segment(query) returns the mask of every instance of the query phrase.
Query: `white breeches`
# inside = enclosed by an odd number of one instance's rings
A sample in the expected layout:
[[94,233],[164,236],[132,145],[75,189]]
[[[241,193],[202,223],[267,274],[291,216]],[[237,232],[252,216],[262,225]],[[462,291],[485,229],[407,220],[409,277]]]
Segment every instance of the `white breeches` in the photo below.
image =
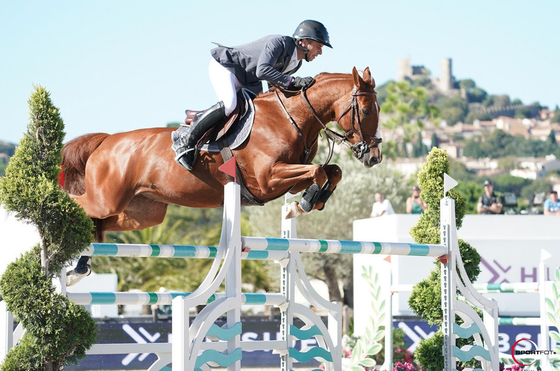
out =
[[212,57],[209,66],[209,76],[219,101],[223,102],[225,110],[225,115],[228,116],[233,112],[237,104],[237,93],[243,86],[234,74],[221,65],[215,60]]

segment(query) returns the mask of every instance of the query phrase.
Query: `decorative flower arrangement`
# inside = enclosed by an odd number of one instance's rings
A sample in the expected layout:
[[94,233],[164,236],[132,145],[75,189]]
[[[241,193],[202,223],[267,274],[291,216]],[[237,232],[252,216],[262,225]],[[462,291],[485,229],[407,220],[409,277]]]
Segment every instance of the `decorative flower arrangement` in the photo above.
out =
[[393,358],[395,362],[401,362],[405,364],[408,363],[412,364],[414,359],[414,356],[409,350],[405,349],[399,348],[394,351],[394,353]]
[[394,371],[420,371],[423,370],[411,362],[400,363],[402,362],[396,362],[394,367],[393,370]]
[[500,363],[500,367],[499,365],[500,371],[521,371],[525,370],[520,366],[516,364],[514,365],[508,365],[507,369],[504,365],[504,363]]

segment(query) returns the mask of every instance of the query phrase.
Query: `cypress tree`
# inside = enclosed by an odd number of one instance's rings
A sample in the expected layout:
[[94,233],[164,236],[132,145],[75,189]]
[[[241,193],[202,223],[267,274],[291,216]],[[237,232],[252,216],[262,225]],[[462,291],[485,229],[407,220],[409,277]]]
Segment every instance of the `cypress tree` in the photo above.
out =
[[[422,189],[421,197],[428,205],[428,209],[421,216],[417,224],[411,228],[410,234],[417,243],[428,244],[440,244],[440,201],[443,197],[444,184],[443,179],[445,173],[449,173],[449,163],[447,151],[433,147],[428,156],[427,161],[418,173],[418,185]],[[435,267],[428,277],[415,285],[408,302],[411,309],[424,320],[431,324],[441,325],[443,319],[441,303],[441,263],[436,260]],[[442,353],[443,337],[440,327],[435,336],[420,342],[415,354],[420,366],[428,370],[442,370],[444,361]],[[475,282],[480,270],[479,266],[480,256],[473,247],[463,240],[459,239],[459,248],[466,272],[471,282]],[[451,189],[447,194],[455,200],[456,226],[460,229],[466,210],[466,203],[459,193]]]
[[18,345],[9,350],[0,370],[58,370],[68,363],[76,363],[95,342],[95,323],[87,311],[56,292],[51,280],[60,272],[64,264],[84,250],[91,241],[93,225],[81,207],[59,188],[57,179],[61,171],[61,152],[64,135],[64,125],[57,107],[52,104],[49,91],[37,85],[28,102],[29,106],[30,122],[25,133],[7,167],[5,177],[0,179],[0,202],[7,210],[16,212],[17,218],[37,226],[41,242],[8,266],[0,281],[0,290],[10,312],[23,324],[26,332]]

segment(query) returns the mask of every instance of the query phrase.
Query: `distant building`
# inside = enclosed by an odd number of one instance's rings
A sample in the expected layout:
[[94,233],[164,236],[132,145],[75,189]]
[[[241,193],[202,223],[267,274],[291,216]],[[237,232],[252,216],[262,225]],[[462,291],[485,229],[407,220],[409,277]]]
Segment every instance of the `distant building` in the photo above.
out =
[[440,143],[439,149],[440,148],[446,151],[450,157],[454,159],[458,159],[462,158],[463,154],[463,149],[464,145],[458,143],[451,142],[447,143]]
[[526,138],[530,135],[527,127],[523,124],[521,120],[508,117],[504,116],[499,116],[495,121],[497,129],[500,129],[507,133],[511,135],[520,135]]
[[[440,67],[440,78],[431,77],[431,80],[435,87],[443,94],[447,95],[454,94],[458,94],[459,90],[454,88],[456,80],[452,74],[452,60],[449,58],[443,58]],[[420,77],[430,77],[430,71],[423,66],[412,66],[410,60],[410,56],[406,58],[397,60],[397,72],[396,81],[412,81]]]
[[555,155],[551,155],[544,158],[528,158],[520,159],[517,169],[510,171],[510,175],[533,180],[544,178],[547,174],[548,171],[560,169],[560,160],[556,159]]

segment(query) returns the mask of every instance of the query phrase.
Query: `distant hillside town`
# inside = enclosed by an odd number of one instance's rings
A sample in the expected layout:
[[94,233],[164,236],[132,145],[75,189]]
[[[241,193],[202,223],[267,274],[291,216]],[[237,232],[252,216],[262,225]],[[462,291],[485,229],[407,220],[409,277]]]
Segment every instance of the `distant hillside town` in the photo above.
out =
[[[493,96],[477,86],[473,80],[458,81],[453,75],[451,58],[442,59],[438,78],[433,76],[430,71],[421,65],[412,65],[409,57],[397,61],[396,82],[408,81],[412,86],[423,86],[428,92],[430,103],[441,111],[441,119],[437,124],[428,120],[423,120],[423,125],[418,136],[426,149],[436,146],[445,149],[451,157],[463,163],[467,169],[480,175],[490,176],[505,173],[504,169],[499,169],[497,156],[486,157],[482,153],[478,154],[471,149],[495,136],[515,137],[518,141],[525,139],[527,143],[538,146],[540,156],[534,157],[533,153],[516,155],[515,168],[508,171],[511,175],[527,179],[540,179],[546,176],[547,172],[560,169],[559,150],[548,152],[539,146],[537,141],[549,143],[549,148],[558,148],[556,143],[560,143],[560,111],[557,105],[553,110],[536,102],[525,104],[517,99],[512,101],[507,95]],[[395,165],[404,174],[415,174],[420,165],[425,160],[423,156],[414,159],[412,147],[418,145],[413,141],[406,143],[406,129],[402,126],[393,131],[393,139],[407,147],[407,157],[399,151],[399,158]],[[499,129],[502,133],[495,133]]]

